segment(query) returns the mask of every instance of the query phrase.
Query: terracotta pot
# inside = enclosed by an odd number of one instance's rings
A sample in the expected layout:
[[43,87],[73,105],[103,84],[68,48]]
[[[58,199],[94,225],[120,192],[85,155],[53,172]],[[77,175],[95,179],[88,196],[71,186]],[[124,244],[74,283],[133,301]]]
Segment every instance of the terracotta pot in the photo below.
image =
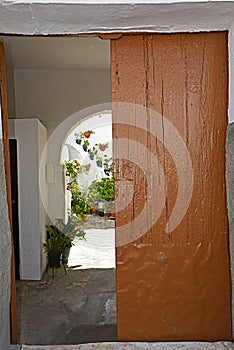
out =
[[85,138],[89,138],[91,134],[90,132],[85,132],[87,133],[84,133]]
[[93,207],[92,210],[92,215],[96,215],[97,213],[97,207]]
[[106,217],[110,218],[111,214],[111,212],[109,211],[106,212]]

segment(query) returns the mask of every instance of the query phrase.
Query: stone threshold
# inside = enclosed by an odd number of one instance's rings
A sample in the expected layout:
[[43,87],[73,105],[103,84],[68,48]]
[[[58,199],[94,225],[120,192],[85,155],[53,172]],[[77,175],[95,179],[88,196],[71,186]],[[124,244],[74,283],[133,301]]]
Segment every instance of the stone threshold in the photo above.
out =
[[234,343],[222,341],[223,342],[119,342],[93,343],[74,345],[20,345],[11,345],[9,350],[122,350],[139,350],[143,349],[152,350],[234,350]]

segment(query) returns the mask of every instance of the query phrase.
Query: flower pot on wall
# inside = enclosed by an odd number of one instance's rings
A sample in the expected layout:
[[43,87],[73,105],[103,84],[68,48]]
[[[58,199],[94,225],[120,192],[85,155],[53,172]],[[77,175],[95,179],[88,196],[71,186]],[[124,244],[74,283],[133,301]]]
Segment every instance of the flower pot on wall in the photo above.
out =
[[109,211],[106,212],[106,217],[109,218],[111,217],[111,212]]
[[97,160],[96,163],[98,167],[102,167],[102,161],[101,160]]
[[92,210],[92,215],[96,215],[98,210],[97,207],[93,207]]
[[81,139],[77,138],[76,141],[76,143],[80,145],[82,141]]

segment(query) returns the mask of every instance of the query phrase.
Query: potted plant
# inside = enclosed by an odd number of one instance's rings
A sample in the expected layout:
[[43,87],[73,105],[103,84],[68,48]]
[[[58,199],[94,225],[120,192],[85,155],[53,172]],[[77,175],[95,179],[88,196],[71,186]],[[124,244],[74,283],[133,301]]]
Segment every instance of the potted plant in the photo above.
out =
[[46,226],[47,232],[47,239],[46,243],[43,244],[45,252],[47,253],[49,266],[53,269],[61,267],[60,266],[60,261],[61,255],[65,247],[71,246],[72,242],[73,239],[65,235],[59,228],[54,225],[48,225]]
[[102,163],[103,159],[101,156],[96,156],[96,163],[98,167],[102,167]]
[[58,229],[65,235],[65,239],[64,246],[62,253],[62,264],[64,265],[68,263],[68,259],[70,251],[71,248],[73,244],[72,242],[75,237],[77,237],[80,239],[85,239],[85,232],[81,229],[79,228],[79,224],[76,216],[74,214],[68,216],[68,220],[66,225],[62,219],[56,219],[55,224]]
[[89,144],[89,141],[87,140],[85,140],[83,144],[83,149],[86,153],[87,152]]
[[88,138],[92,135],[90,134],[95,134],[95,132],[91,130],[86,130],[88,131],[84,131],[84,137],[86,138]]
[[72,212],[77,215],[76,216],[82,220],[82,218],[87,216],[90,212],[91,207],[88,202],[87,197],[87,195],[77,183],[72,183],[72,186],[70,186],[70,190],[72,195],[71,206]]
[[102,144],[103,143],[99,143],[98,146],[100,151],[105,151],[108,147],[108,143]]
[[76,160],[72,160],[74,161],[67,161],[63,164],[65,164],[66,172],[66,176],[68,176],[72,178],[75,178],[78,174],[82,172],[82,167],[80,163]]
[[76,142],[76,143],[80,145],[82,142],[83,137],[84,139],[84,134],[85,133],[81,132],[77,134],[75,134]]
[[90,160],[94,160],[94,158],[97,154],[97,151],[95,147],[93,147],[92,151],[90,148],[88,151]]
[[104,163],[103,161],[104,171],[105,175],[109,176],[113,176],[113,165],[112,156],[111,158],[107,159],[109,158],[105,158]]

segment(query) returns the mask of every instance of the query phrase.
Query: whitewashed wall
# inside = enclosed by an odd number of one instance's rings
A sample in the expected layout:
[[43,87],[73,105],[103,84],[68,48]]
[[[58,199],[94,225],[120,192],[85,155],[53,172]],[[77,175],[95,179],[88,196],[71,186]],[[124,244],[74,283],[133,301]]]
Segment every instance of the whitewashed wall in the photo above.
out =
[[67,118],[85,108],[98,104],[111,101],[110,75],[110,71],[106,70],[30,70],[25,70],[15,70],[15,83],[16,105],[16,118],[30,118],[35,117],[39,118],[46,127],[49,135]]
[[40,280],[45,268],[45,261],[42,244],[45,236],[45,225],[47,221],[47,217],[46,212],[41,202],[41,188],[46,194],[47,190],[47,185],[45,181],[45,174],[41,181],[42,187],[39,183],[39,166],[42,150],[46,144],[47,139],[46,130],[38,119],[22,119],[20,120],[9,120],[9,138],[17,138],[18,164],[19,203],[19,219],[20,257],[20,278],[27,280]]

